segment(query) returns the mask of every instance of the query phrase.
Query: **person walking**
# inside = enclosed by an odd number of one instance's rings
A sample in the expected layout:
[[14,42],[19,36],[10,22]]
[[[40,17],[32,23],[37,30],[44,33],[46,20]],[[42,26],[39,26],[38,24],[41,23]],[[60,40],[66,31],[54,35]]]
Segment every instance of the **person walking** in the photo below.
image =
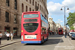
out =
[[67,35],[67,31],[65,29],[65,39]]
[[0,45],[1,45],[2,33],[0,30]]
[[51,36],[50,30],[50,26],[48,29],[48,32]]
[[10,34],[7,30],[6,37],[7,35],[7,42],[9,40]]
[[13,33],[11,32],[10,31],[11,35],[11,42],[13,39]]
[[49,31],[50,36],[51,34],[50,29]]

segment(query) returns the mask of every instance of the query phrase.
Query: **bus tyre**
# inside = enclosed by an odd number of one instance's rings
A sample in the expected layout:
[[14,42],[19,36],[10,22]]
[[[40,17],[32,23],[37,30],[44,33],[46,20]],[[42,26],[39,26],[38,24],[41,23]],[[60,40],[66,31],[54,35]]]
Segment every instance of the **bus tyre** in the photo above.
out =
[[43,39],[41,44],[45,43],[44,42],[44,37]]
[[47,42],[48,40],[48,35],[47,37]]

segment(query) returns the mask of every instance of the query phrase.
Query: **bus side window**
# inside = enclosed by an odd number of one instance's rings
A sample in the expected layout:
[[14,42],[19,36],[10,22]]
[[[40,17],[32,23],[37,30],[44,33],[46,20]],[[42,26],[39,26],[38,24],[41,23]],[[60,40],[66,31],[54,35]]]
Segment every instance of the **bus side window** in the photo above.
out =
[[45,35],[46,33],[46,29],[44,29],[45,31]]
[[42,33],[45,34],[46,34],[46,29],[44,28],[42,28]]
[[42,19],[41,21],[41,28],[42,26]]

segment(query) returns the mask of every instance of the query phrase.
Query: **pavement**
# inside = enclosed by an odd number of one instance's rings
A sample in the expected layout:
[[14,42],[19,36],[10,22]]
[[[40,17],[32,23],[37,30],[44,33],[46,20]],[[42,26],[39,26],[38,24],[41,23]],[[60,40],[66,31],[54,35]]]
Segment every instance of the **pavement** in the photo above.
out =
[[5,46],[10,45],[14,43],[20,42],[21,40],[19,37],[18,39],[14,39],[11,41],[12,40],[7,41],[5,38],[5,40],[1,40],[1,43],[0,48]]
[[[2,40],[2,44],[0,46],[1,49],[4,50],[10,50],[11,47],[11,50],[14,50],[12,49],[17,50],[22,50],[20,49],[25,50],[75,50],[75,40],[70,40],[72,39],[67,36],[67,38],[66,38],[62,35],[50,35],[49,38],[48,42],[47,40],[43,45],[35,45],[37,44],[33,45],[35,44],[31,45],[30,44],[28,45],[22,45],[20,41],[21,41],[19,37],[19,39],[14,39],[13,41],[9,40],[10,41],[4,40]],[[19,43],[18,44],[18,42],[19,42]],[[14,43],[14,44],[13,45],[13,43]],[[11,46],[11,44],[12,44],[12,45]],[[6,48],[6,46],[7,46],[7,47]]]
[[[61,38],[63,35],[50,35],[48,41],[45,41],[44,44],[40,45],[41,44],[21,44],[21,42],[15,43],[11,45],[5,46],[0,48],[2,50],[54,50],[55,46],[60,42]],[[62,42],[61,41],[61,43],[62,43]]]
[[[54,50],[75,50],[75,40],[70,40],[72,39],[67,36],[67,37],[66,39],[63,35],[62,40],[60,40],[60,42],[56,45]],[[61,41],[62,43],[60,43]],[[62,42],[62,41],[63,41],[64,42]]]

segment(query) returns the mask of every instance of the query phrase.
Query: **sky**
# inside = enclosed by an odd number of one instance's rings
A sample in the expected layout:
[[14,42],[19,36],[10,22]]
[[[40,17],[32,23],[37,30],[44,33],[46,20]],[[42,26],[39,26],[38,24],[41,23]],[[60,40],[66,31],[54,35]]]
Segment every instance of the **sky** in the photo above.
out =
[[[65,15],[66,13],[66,20],[69,15],[69,12],[73,12],[71,13],[75,12],[75,0],[47,0],[47,7],[49,14],[48,13],[48,18],[51,17],[52,17],[54,22],[56,23],[60,23],[63,27],[64,25],[64,8],[63,6],[67,6],[66,7],[65,9],[66,9],[65,12],[66,11]],[[63,10],[59,10],[62,8]],[[69,9],[68,11],[67,9],[68,7]]]

